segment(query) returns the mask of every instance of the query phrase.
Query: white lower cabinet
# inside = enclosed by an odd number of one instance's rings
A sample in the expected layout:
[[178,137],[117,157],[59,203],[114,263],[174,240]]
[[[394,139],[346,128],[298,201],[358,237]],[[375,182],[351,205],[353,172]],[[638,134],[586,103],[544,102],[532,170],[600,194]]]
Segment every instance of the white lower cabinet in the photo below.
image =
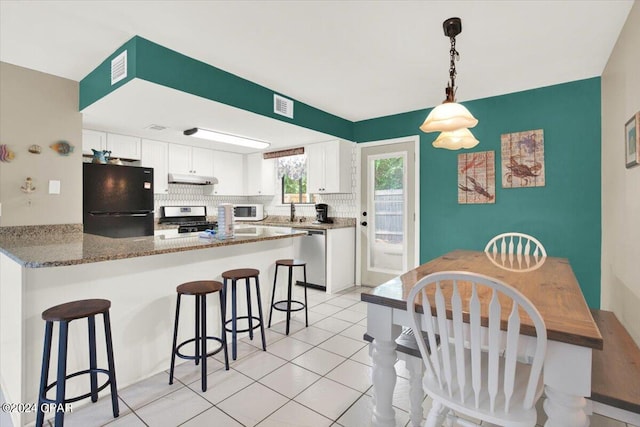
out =
[[355,266],[356,262],[355,255],[355,227],[347,227],[326,230],[326,285],[328,294],[332,294],[352,286],[355,284]]
[[166,194],[168,191],[168,148],[169,144],[165,142],[142,139],[141,144],[141,164],[145,167],[152,167],[154,170],[154,194]]

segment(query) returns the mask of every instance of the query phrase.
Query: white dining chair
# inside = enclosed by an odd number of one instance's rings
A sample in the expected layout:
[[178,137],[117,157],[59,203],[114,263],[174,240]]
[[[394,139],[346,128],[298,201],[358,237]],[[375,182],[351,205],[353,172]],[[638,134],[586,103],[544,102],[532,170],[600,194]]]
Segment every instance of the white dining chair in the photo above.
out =
[[543,245],[534,237],[523,233],[515,232],[508,232],[497,235],[490,240],[485,247],[484,251],[488,253],[499,254],[531,255],[535,257],[546,257],[546,251]]
[[[456,417],[456,413],[502,426],[516,427],[535,426],[537,415],[535,405],[543,390],[541,374],[547,345],[546,328],[539,312],[525,296],[507,284],[486,276],[465,272],[440,272],[423,277],[412,289],[407,299],[407,309],[413,330],[426,332],[427,340],[420,334],[415,334],[425,368],[423,383],[424,390],[434,400],[424,427],[441,426],[446,419],[464,426],[477,426],[468,420]],[[536,336],[527,338],[535,341],[531,364],[518,362],[518,342],[520,338],[521,316],[526,313],[534,325]],[[508,315],[505,331],[501,330],[501,316],[503,312]],[[487,327],[488,347],[484,346],[482,328]],[[483,323],[482,316],[488,317],[488,323]],[[438,350],[429,352],[428,347]]]

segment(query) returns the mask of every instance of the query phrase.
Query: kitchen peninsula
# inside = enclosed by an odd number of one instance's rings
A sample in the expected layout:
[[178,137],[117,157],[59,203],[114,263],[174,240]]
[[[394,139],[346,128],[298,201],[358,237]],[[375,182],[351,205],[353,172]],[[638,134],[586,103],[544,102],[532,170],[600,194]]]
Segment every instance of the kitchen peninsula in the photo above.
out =
[[[169,364],[177,284],[202,279],[221,280],[221,273],[229,269],[247,267],[259,269],[263,303],[270,298],[275,259],[294,257],[294,240],[306,234],[287,227],[256,227],[254,233],[225,240],[199,238],[197,233],[177,236],[165,235],[117,239],[81,233],[81,226],[41,226],[37,227],[6,227],[0,236],[0,366],[2,391],[7,402],[36,402],[40,370],[44,324],[40,314],[47,308],[68,301],[103,297],[111,301],[111,320],[118,389],[167,369]],[[71,322],[67,372],[85,369],[89,359],[86,342],[86,322]],[[72,396],[86,392],[86,384],[81,380],[68,382],[67,395]],[[206,317],[212,321],[212,331],[220,331],[218,304],[211,303],[208,308],[214,312]],[[180,326],[181,336],[193,334],[191,322],[183,321]],[[33,420],[35,414],[23,414],[21,419],[14,418],[15,425],[23,425]],[[193,318],[193,304],[184,304],[184,319]],[[104,348],[98,348],[99,365],[104,357]],[[244,301],[244,295],[240,288],[240,301]],[[286,289],[283,283],[277,290]],[[98,338],[98,347],[104,341]]]

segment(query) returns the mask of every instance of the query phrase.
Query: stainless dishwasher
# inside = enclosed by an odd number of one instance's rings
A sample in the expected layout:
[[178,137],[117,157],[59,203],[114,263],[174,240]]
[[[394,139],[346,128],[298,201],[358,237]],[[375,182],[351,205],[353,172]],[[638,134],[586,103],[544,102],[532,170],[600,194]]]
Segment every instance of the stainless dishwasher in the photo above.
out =
[[[307,282],[309,287],[326,290],[326,248],[325,231],[318,229],[302,229],[308,234],[294,240],[295,257],[306,262]],[[302,280],[298,280],[297,284],[302,284]],[[297,276],[301,279],[301,275]]]

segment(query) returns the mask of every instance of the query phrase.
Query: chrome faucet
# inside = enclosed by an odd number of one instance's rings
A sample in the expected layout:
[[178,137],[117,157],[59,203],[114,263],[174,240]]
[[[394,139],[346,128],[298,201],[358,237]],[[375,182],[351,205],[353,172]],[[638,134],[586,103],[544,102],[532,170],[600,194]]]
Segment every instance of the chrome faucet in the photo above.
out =
[[291,203],[290,204],[290,222],[293,222],[295,218],[295,207],[293,202]]

